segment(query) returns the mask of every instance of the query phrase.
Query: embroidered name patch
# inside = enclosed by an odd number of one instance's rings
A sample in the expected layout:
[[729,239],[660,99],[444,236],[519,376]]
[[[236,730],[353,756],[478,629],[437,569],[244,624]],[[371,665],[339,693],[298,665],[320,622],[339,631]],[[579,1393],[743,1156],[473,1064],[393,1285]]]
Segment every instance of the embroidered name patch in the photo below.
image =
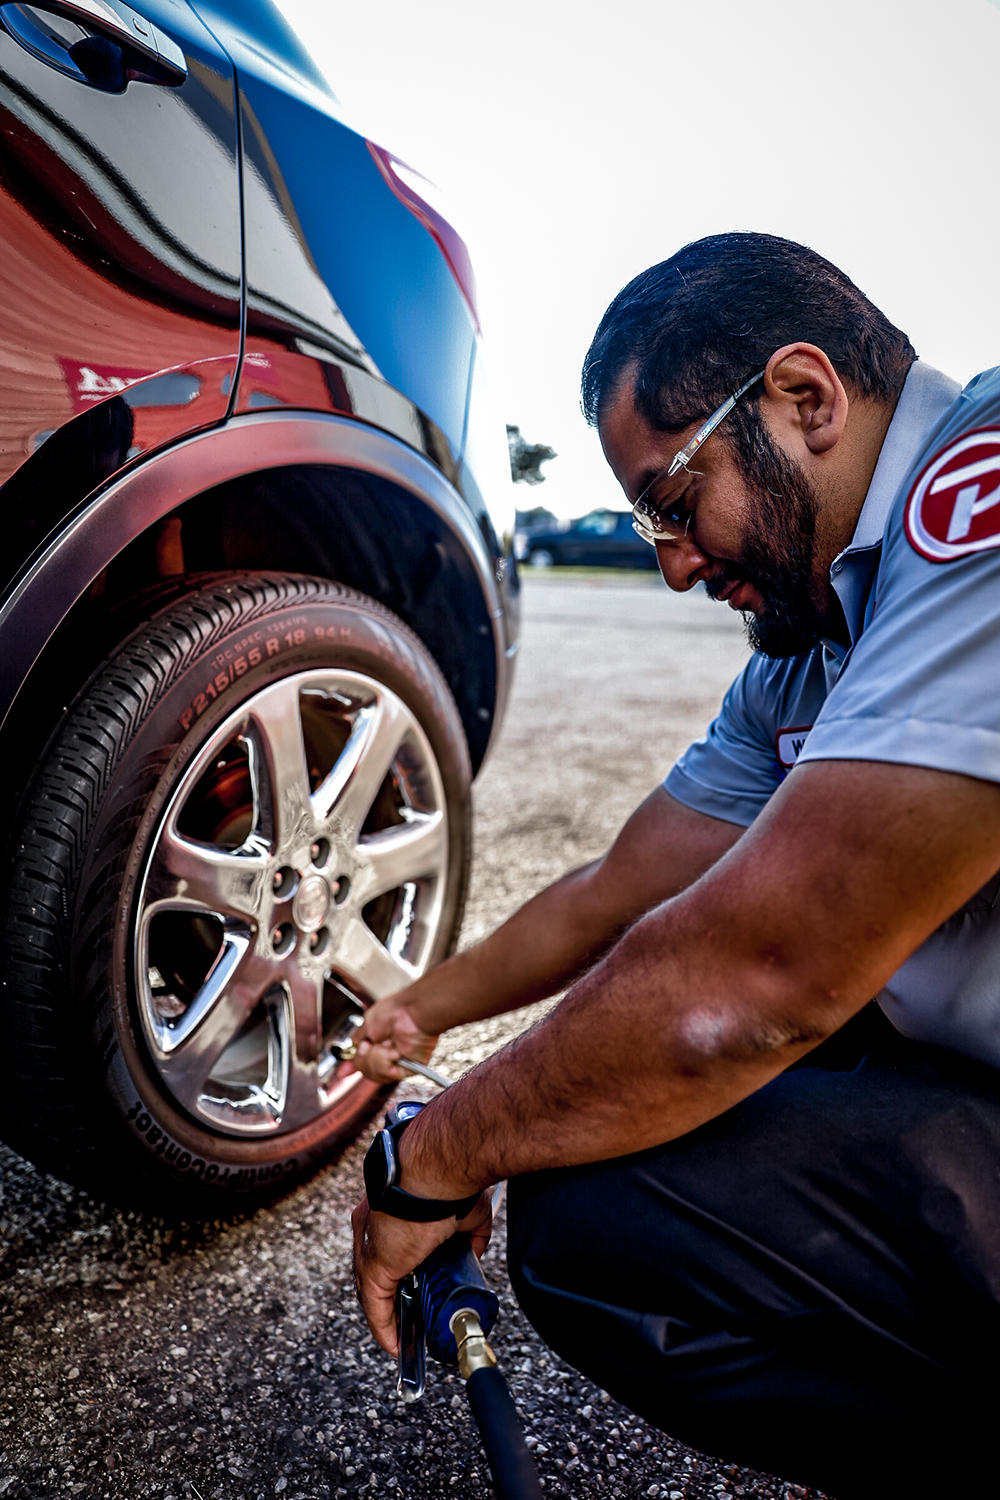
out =
[[804,746],[807,737],[812,726],[793,727],[780,730],[777,734],[775,739],[777,758],[782,767],[787,770],[791,769],[796,762]]
[[932,562],[945,562],[971,553],[1000,546],[1000,428],[969,433],[953,441],[922,470],[906,501],[905,528],[910,542],[917,552]]

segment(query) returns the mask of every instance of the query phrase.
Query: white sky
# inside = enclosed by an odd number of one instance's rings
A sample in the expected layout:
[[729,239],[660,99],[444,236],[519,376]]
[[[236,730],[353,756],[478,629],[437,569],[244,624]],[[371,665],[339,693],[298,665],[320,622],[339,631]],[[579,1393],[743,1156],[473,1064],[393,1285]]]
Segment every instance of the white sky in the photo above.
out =
[[734,229],[764,230],[806,242],[841,266],[911,338],[920,355],[962,380],[1000,361],[1000,0],[623,0],[509,0],[503,7],[475,0],[278,0],[282,9],[321,65],[355,125],[435,180],[472,251],[501,418],[560,452],[541,487],[518,486],[517,502],[571,514],[623,500],[578,409],[579,370],[594,329],[610,299],[633,275],[700,235]]

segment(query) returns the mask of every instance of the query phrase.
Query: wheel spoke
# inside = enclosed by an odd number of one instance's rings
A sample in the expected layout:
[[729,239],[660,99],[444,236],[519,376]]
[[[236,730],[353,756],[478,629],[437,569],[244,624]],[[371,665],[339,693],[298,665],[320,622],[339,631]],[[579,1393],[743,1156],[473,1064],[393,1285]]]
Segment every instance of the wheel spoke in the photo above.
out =
[[281,1105],[282,1126],[290,1129],[307,1122],[316,1115],[320,1096],[319,1067],[321,1045],[322,981],[297,971],[289,983],[289,1002],[285,1010],[288,1027],[287,1068]]
[[358,711],[347,743],[333,767],[313,795],[312,803],[315,814],[321,819],[338,825],[343,838],[350,842],[355,841],[396,754],[409,729],[410,721],[406,707],[392,694],[381,694],[375,703]]
[[403,959],[391,954],[359,917],[346,925],[339,941],[336,966],[350,989],[362,996],[377,999],[394,992],[410,982],[417,976],[417,970]]
[[367,867],[359,877],[359,900],[365,902],[419,877],[438,877],[443,874],[446,860],[447,832],[444,813],[436,812],[431,814],[411,814],[409,820],[365,839],[362,845]]
[[302,829],[308,827],[311,809],[308,771],[303,737],[298,683],[294,679],[275,684],[255,699],[243,736],[249,750],[256,808],[255,825],[272,846],[288,845]]
[[220,951],[194,998],[177,1022],[158,1026],[156,1038],[161,1050],[160,1067],[171,1088],[186,1107],[195,1109],[218,1060],[240,1030],[249,1014],[256,1008],[273,979],[273,972],[253,957],[247,936],[233,931],[227,931]]
[[208,913],[251,919],[260,902],[260,885],[265,869],[263,858],[249,853],[238,853],[195,842],[178,834],[172,823],[161,834],[146,879],[144,897],[147,913],[158,907],[201,909]]

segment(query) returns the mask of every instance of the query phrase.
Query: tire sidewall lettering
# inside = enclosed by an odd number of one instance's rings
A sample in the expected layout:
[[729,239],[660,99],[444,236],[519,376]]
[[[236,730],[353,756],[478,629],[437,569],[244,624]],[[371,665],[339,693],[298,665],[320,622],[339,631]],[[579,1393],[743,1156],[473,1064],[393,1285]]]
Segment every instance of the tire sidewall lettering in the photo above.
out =
[[166,1164],[178,1178],[192,1178],[208,1186],[225,1187],[231,1190],[249,1191],[263,1186],[277,1184],[296,1175],[301,1165],[296,1157],[256,1164],[234,1163],[210,1159],[187,1148],[156,1120],[137,1096],[124,1117],[134,1136]]
[[[312,654],[334,646],[337,654],[333,664],[346,669],[377,658],[388,670],[386,682],[412,706],[412,691],[399,669],[399,653],[393,649],[393,641],[384,630],[372,630],[370,621],[319,623],[302,613],[292,613],[276,630],[273,624],[242,635],[234,642],[215,642],[191,668],[202,676],[177,712],[178,732],[186,734],[232,691],[246,692],[249,684],[246,680],[258,672],[269,673],[272,682],[288,674],[288,660],[301,656],[303,665],[322,665]],[[260,655],[256,661],[249,660],[256,653]]]

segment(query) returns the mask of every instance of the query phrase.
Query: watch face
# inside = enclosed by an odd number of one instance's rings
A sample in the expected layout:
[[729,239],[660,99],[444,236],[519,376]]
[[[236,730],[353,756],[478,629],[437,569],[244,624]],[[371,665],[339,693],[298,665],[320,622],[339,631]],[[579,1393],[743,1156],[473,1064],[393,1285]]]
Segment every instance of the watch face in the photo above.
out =
[[423,1102],[411,1100],[402,1100],[394,1103],[385,1116],[384,1124],[386,1128],[401,1127],[395,1131],[397,1135],[424,1107]]
[[367,1196],[372,1207],[376,1207],[386,1188],[394,1182],[396,1174],[396,1162],[392,1139],[387,1130],[382,1130],[374,1138],[364,1159],[363,1174]]
[[397,1103],[391,1112],[395,1117],[393,1123],[411,1120],[424,1108],[424,1103],[417,1101],[403,1101]]

